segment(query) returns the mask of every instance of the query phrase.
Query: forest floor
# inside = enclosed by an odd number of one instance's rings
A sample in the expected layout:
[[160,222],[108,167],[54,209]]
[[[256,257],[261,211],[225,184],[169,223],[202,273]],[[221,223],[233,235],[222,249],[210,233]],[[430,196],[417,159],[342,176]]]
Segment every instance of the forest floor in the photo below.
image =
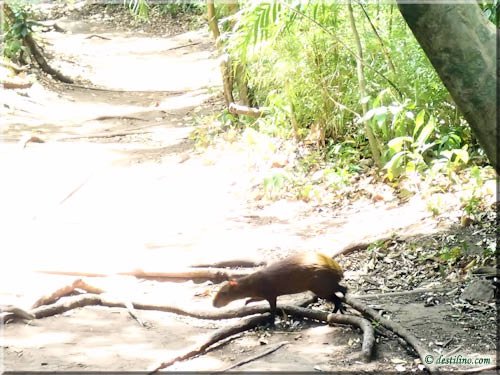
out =
[[[278,152],[271,153],[258,142],[251,145],[242,136],[229,141],[221,137],[208,148],[199,149],[191,135],[195,129],[210,128],[213,115],[223,108],[219,68],[214,45],[206,31],[177,31],[170,37],[163,31],[138,32],[129,27],[117,27],[86,8],[69,13],[57,23],[69,32],[40,33],[57,67],[67,75],[78,78],[83,85],[63,85],[43,76],[28,90],[2,90],[0,168],[3,178],[0,194],[3,260],[0,266],[0,304],[13,304],[28,309],[37,298],[72,282],[76,276],[46,274],[37,271],[63,270],[67,272],[104,274],[113,276],[88,278],[90,282],[106,286],[116,296],[132,300],[142,296],[188,309],[213,309],[210,298],[219,286],[209,283],[145,281],[116,274],[139,269],[161,271],[229,259],[249,259],[271,261],[294,251],[317,250],[331,255],[351,243],[374,241],[403,233],[406,241],[389,241],[385,249],[360,251],[336,257],[346,270],[346,282],[353,294],[377,293],[427,287],[428,293],[393,296],[366,301],[410,330],[438,354],[450,353],[471,359],[486,358],[495,362],[497,325],[494,303],[471,304],[459,298],[472,278],[460,272],[442,273],[444,265],[434,256],[441,247],[468,244],[468,249],[479,252],[494,241],[494,211],[483,217],[492,226],[460,227],[460,204],[451,194],[447,211],[433,217],[424,198],[416,196],[403,204],[396,199],[372,199],[383,185],[358,180],[358,199],[335,206],[292,200],[264,200],[256,188],[284,156]],[[146,325],[142,327],[123,308],[86,307],[38,320],[2,325],[3,366],[6,371],[144,371],[191,345],[228,321],[207,321],[156,311],[137,311]],[[290,344],[269,355],[238,368],[244,371],[388,371],[417,369],[416,355],[392,335],[380,336],[374,360],[369,365],[359,360],[360,333],[349,327],[331,327],[308,321],[290,323],[280,320],[274,328],[249,331],[197,358],[170,366],[169,370],[218,370],[285,340]],[[45,143],[21,142],[35,134]],[[478,364],[465,366],[442,366],[447,369],[477,368]],[[89,90],[87,82],[102,88]],[[423,256],[428,261],[412,263]],[[230,305],[243,306],[243,300]]]

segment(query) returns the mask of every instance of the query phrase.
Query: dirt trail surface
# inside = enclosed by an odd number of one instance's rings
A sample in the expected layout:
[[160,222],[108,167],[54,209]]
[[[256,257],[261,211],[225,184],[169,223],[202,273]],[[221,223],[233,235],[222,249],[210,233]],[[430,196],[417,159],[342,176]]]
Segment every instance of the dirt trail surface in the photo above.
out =
[[[84,79],[103,90],[52,83],[48,85],[36,84],[26,91],[2,91],[2,143],[0,149],[0,167],[3,179],[0,189],[2,261],[0,267],[0,304],[14,304],[27,309],[40,297],[72,282],[75,278],[33,272],[37,270],[59,270],[106,274],[110,277],[93,279],[119,298],[126,300],[140,296],[190,309],[212,309],[210,295],[218,288],[209,283],[141,281],[116,274],[137,269],[167,271],[194,264],[241,258],[270,261],[292,251],[317,250],[330,254],[352,242],[376,238],[379,234],[410,230],[417,234],[436,232],[438,225],[418,198],[403,206],[363,201],[341,211],[323,210],[303,202],[254,202],[252,189],[273,166],[258,150],[243,150],[236,144],[221,144],[198,154],[188,136],[195,128],[208,125],[195,120],[221,109],[219,69],[212,42],[205,31],[193,31],[169,37],[154,37],[110,30],[80,21],[65,20],[64,27],[73,33],[43,33],[53,53],[64,62],[59,65],[66,74]],[[5,370],[75,371],[80,370],[144,370],[177,354],[227,322],[205,321],[154,311],[139,311],[140,318],[148,324],[142,328],[123,308],[87,307],[24,324],[16,323],[2,326]],[[368,365],[359,361],[360,334],[350,328],[330,327],[305,322],[293,323],[291,327],[282,322],[272,332],[253,331],[206,355],[172,366],[170,370],[216,370],[266,349],[264,344],[274,344],[287,339],[290,343],[273,354],[240,367],[244,370],[350,370],[393,370],[398,364],[414,368],[413,357],[395,339],[381,343],[376,360]],[[410,295],[406,305],[385,306],[388,311],[397,313],[417,330],[421,316],[428,316],[426,323],[441,337],[457,337],[457,345],[470,336],[459,326],[439,319],[453,316],[453,307],[441,305],[432,314]],[[470,348],[469,353],[493,355],[495,349],[488,338],[483,346]],[[45,143],[21,143],[34,134]],[[346,276],[354,275],[360,270],[347,268]],[[106,38],[90,37],[94,33]]]

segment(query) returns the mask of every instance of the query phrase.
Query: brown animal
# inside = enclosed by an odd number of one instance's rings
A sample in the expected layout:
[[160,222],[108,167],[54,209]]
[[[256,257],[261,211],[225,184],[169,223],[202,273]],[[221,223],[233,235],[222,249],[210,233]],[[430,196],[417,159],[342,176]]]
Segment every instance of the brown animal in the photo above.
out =
[[311,291],[319,297],[335,303],[334,313],[338,311],[343,312],[342,299],[335,293],[340,292],[345,295],[347,291],[346,287],[339,284],[343,277],[343,272],[340,266],[331,258],[321,253],[300,253],[284,259],[242,278],[230,280],[223,285],[216,295],[213,301],[213,307],[222,307],[235,300],[250,297],[246,304],[259,300],[265,300],[269,301],[272,322],[274,322],[276,310],[277,297],[283,295]]

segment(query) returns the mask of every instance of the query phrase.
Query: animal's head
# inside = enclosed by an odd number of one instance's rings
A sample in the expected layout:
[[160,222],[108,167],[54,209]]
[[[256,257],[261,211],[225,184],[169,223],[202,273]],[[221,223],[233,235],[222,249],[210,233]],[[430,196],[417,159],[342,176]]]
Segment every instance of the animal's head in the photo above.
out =
[[239,285],[237,280],[232,279],[223,284],[223,285],[214,298],[213,303],[213,307],[221,307],[226,305],[230,302],[236,298],[234,294]]

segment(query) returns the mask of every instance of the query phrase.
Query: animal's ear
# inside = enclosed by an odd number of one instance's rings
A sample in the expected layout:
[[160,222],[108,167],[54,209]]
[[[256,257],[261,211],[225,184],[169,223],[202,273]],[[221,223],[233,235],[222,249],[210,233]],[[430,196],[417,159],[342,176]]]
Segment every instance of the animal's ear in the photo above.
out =
[[235,286],[239,285],[238,284],[238,282],[234,279],[232,279],[228,281],[229,285],[234,287]]

